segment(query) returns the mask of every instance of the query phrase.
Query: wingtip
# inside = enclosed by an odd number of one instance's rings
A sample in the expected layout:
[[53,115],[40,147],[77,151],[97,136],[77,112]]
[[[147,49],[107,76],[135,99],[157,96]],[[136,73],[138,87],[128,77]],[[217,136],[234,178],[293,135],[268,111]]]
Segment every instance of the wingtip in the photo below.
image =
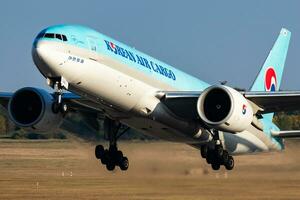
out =
[[282,28],[280,32],[281,35],[286,36],[291,34],[291,33],[288,29],[284,28]]

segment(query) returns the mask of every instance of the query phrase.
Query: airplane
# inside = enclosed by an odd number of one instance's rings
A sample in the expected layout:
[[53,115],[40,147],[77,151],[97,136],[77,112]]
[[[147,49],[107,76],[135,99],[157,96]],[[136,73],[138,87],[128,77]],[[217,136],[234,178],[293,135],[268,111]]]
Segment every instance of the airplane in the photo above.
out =
[[[40,88],[25,87],[13,92],[0,92],[0,101],[11,121],[18,127],[33,130],[40,132],[58,129],[68,113],[77,112],[83,114],[92,114],[96,118],[104,116],[104,130],[109,142],[109,148],[105,149],[102,144],[95,147],[95,156],[110,171],[118,167],[122,170],[127,170],[129,166],[129,160],[118,147],[117,142],[121,135],[129,128],[135,129],[144,134],[156,137],[168,141],[182,143],[189,145],[200,151],[200,155],[210,164],[213,170],[219,170],[222,165],[228,170],[232,170],[235,164],[233,156],[273,151],[280,151],[284,149],[284,138],[295,137],[300,137],[300,130],[280,130],[272,121],[275,112],[295,110],[300,108],[300,91],[279,91],[285,62],[292,33],[283,27],[273,47],[249,90],[239,90],[223,84],[217,85],[211,85],[167,64],[113,39],[90,28],[79,25],[55,25],[42,30],[34,40],[32,48],[32,56],[34,64],[45,78],[47,83],[54,91],[50,93]],[[120,127],[127,127],[123,132]]]

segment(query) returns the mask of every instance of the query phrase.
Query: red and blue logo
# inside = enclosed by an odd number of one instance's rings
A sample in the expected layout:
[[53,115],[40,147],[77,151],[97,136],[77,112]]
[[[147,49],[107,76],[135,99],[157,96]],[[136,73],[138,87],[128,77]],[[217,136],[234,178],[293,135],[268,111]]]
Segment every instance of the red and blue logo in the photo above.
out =
[[277,89],[277,78],[276,73],[273,67],[271,66],[266,70],[265,77],[265,90],[268,91],[276,91]]
[[242,114],[245,115],[247,110],[247,106],[244,104],[243,103],[242,110]]
[[116,47],[116,45],[114,43],[110,42],[109,41],[109,46],[113,49],[117,48]]

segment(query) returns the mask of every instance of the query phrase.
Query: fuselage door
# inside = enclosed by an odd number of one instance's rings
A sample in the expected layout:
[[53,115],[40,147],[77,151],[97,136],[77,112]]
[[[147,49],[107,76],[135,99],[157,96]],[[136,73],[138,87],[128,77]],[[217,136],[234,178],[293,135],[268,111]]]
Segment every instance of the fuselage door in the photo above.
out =
[[97,51],[98,50],[97,45],[97,39],[93,37],[89,37],[87,38],[90,52],[89,55],[90,59],[97,61],[98,60],[98,56]]

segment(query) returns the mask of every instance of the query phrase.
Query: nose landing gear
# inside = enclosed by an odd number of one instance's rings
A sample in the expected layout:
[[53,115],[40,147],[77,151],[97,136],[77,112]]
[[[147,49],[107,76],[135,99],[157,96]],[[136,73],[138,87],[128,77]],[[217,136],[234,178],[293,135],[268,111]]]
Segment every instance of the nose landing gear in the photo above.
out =
[[103,149],[105,148],[101,145],[97,145],[95,149],[95,154],[96,158],[100,160],[103,165],[106,165],[107,170],[112,171],[114,170],[116,166],[119,166],[121,170],[125,171],[129,168],[129,163],[128,158],[123,155],[122,151],[118,150],[117,145],[117,141],[129,128],[124,129],[119,135],[118,133],[120,129],[121,125],[121,124],[115,121],[108,118],[106,118],[104,122],[105,130],[107,137],[108,135],[109,143],[109,148],[107,149]]
[[47,79],[47,84],[55,90],[54,95],[53,94],[54,100],[52,106],[52,112],[56,114],[60,112],[64,115],[67,113],[68,107],[66,103],[62,101],[62,97],[63,91],[64,89],[68,89],[68,82],[62,77],[57,77],[59,78]]

